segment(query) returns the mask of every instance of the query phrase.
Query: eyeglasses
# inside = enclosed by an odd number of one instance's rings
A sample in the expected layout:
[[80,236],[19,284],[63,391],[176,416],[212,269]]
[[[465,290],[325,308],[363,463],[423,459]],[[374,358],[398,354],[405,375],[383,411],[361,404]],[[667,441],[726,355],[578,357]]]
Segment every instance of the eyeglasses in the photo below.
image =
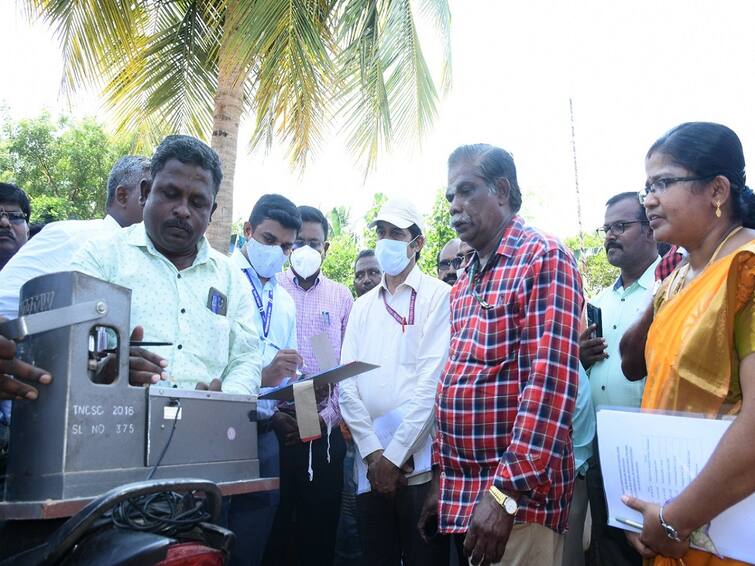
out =
[[440,270],[448,270],[452,267],[453,263],[453,260],[439,260],[437,264],[437,269]]
[[623,234],[625,232],[626,226],[637,223],[644,224],[650,223],[646,220],[638,220],[634,221],[621,221],[615,222],[609,225],[605,225],[595,230],[598,236],[605,237],[609,232],[616,236]]
[[7,211],[3,209],[0,209],[0,219],[4,216],[8,218],[9,222],[16,225],[20,224],[26,221],[27,217],[23,212],[19,211]]
[[712,175],[685,177],[674,177],[660,178],[655,180],[650,183],[646,183],[645,187],[638,192],[639,203],[643,206],[645,201],[650,194],[660,195],[671,185],[682,182],[687,182],[707,180],[717,177],[718,173]]

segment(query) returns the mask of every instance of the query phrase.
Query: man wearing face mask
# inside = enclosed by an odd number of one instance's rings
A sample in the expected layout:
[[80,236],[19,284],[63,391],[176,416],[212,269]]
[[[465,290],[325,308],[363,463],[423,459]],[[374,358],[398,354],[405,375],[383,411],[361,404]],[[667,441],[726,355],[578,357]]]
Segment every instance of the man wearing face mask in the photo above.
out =
[[[301,225],[301,217],[295,205],[285,197],[275,194],[268,194],[261,197],[254,206],[248,221],[244,225],[245,246],[234,252],[230,259],[242,271],[257,311],[254,318],[259,336],[262,355],[262,385],[261,394],[294,378],[303,361],[297,351],[296,307],[292,298],[276,279],[292,249]],[[232,496],[228,516],[229,528],[236,533],[236,541],[231,558],[231,565],[254,565],[261,564],[279,501],[279,491]],[[258,448],[261,477],[279,477],[279,443],[274,429],[278,420],[285,416],[277,410],[276,401],[258,401],[257,409],[258,427]]]
[[384,273],[380,285],[356,300],[347,326],[342,355],[342,363],[358,360],[377,364],[381,367],[341,383],[339,400],[342,415],[350,429],[364,464],[360,466],[357,512],[364,564],[389,564],[436,565],[448,561],[448,539],[435,535],[425,543],[416,527],[431,477],[430,458],[436,389],[449,346],[449,298],[451,287],[436,278],[422,273],[416,264],[424,242],[422,217],[411,202],[393,198],[382,207],[374,223],[378,239],[375,252]]
[[[336,531],[339,515],[343,476],[344,442],[339,426],[340,419],[336,388],[319,403],[319,417],[323,433],[320,438],[304,443],[299,438],[297,421],[294,413],[280,411],[277,417],[279,429],[283,429],[280,446],[280,488],[281,498],[266,555],[266,562],[280,565],[288,547],[295,543],[300,563],[333,565]],[[351,294],[346,287],[327,278],[320,270],[328,249],[328,223],[321,211],[310,206],[299,206],[302,223],[290,257],[291,268],[277,275],[279,284],[295,299],[297,319],[297,340],[303,361],[303,375],[313,375],[330,368],[321,366],[315,354],[316,344],[327,344],[334,364],[340,360],[343,337],[353,301]]]

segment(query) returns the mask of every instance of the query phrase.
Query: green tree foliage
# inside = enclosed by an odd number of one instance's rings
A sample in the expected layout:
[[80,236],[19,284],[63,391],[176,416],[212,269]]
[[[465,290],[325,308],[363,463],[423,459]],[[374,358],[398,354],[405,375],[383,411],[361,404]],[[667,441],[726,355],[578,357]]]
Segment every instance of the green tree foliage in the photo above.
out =
[[354,293],[353,285],[354,263],[358,251],[357,238],[349,228],[349,210],[342,206],[332,209],[327,216],[330,227],[329,235],[330,247],[322,268],[323,273],[329,278],[346,286]]
[[331,279],[344,285],[354,293],[353,285],[354,271],[354,262],[359,250],[355,236],[350,231],[344,231],[339,234],[333,236],[330,240],[330,246],[322,268],[323,273]]
[[30,196],[33,222],[73,218],[88,219],[104,216],[107,179],[110,169],[117,159],[128,152],[128,143],[110,137],[100,124],[91,119],[74,121],[64,117],[54,121],[46,112],[37,117],[16,122],[6,119],[0,132],[0,180],[15,183]]
[[381,207],[388,199],[384,193],[380,192],[374,194],[373,199],[373,203],[365,214],[364,219],[365,223],[362,238],[362,249],[375,249],[376,237],[375,229],[369,227],[370,225],[375,219]]
[[420,267],[424,273],[435,276],[437,273],[437,267],[436,262],[438,254],[446,243],[450,240],[457,237],[455,232],[450,225],[450,221],[449,204],[445,197],[445,191],[442,187],[436,194],[432,210],[430,214],[425,220],[425,244],[420,257]]
[[587,297],[593,297],[602,289],[614,283],[619,274],[619,269],[609,264],[603,245],[603,239],[595,234],[584,234],[584,247],[580,247],[579,236],[568,237],[565,242],[574,254],[583,278],[584,289]]

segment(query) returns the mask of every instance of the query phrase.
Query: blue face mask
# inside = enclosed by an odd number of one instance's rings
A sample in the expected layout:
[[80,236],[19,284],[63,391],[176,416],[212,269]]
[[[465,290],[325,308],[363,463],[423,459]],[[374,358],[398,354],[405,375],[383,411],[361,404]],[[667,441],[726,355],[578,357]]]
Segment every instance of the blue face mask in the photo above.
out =
[[406,242],[388,239],[382,239],[376,242],[375,254],[382,270],[387,274],[391,276],[395,276],[402,272],[410,262],[410,258],[407,253],[407,248],[414,240],[410,242]]
[[266,245],[259,242],[252,237],[246,244],[246,249],[248,260],[258,275],[267,279],[271,278],[276,274],[281,271],[286,260],[286,256],[279,245]]

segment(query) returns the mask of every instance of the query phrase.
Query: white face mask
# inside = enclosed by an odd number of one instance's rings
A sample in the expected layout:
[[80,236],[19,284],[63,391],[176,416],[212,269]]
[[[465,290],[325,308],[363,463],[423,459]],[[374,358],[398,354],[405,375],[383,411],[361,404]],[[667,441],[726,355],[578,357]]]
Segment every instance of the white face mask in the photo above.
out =
[[463,268],[459,268],[461,269],[456,270],[457,280],[461,279],[465,272],[465,269]]
[[266,245],[259,242],[252,237],[248,241],[245,246],[248,258],[250,263],[259,276],[269,279],[282,270],[286,257],[282,249],[279,245]]
[[406,242],[388,239],[382,239],[377,241],[375,249],[375,255],[383,271],[390,276],[395,276],[402,272],[410,262],[410,258],[407,254],[407,248],[411,242]]
[[296,274],[303,279],[308,279],[320,270],[322,262],[322,255],[314,249],[307,245],[293,250],[290,259],[291,265]]

